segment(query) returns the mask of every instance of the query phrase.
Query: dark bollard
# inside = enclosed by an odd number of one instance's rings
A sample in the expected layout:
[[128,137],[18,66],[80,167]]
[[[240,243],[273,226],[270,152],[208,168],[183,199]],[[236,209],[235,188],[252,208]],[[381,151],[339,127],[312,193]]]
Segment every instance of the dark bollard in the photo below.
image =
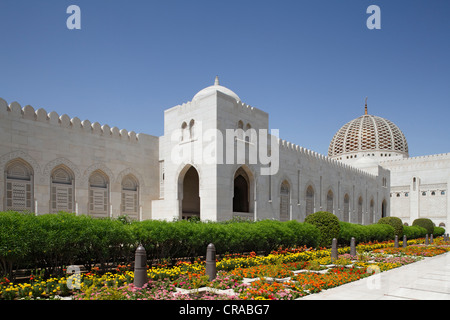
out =
[[350,254],[351,256],[355,256],[357,255],[356,250],[356,245],[355,241],[356,242],[354,237],[352,237],[351,240],[350,250]]
[[433,244],[433,234],[431,234],[430,237],[430,244]]
[[214,244],[210,243],[207,247],[206,256],[206,274],[209,278],[209,282],[215,279],[217,274],[216,263],[216,250]]
[[134,286],[138,287],[142,287],[144,284],[148,282],[147,273],[147,260],[146,251],[144,247],[143,247],[141,243],[136,250],[135,255],[134,276]]
[[395,239],[394,246],[395,248],[399,248],[399,246],[398,235],[395,235]]
[[428,234],[426,234],[425,241],[425,245],[429,245],[429,241]]
[[407,246],[407,238],[405,234],[403,237],[403,248],[406,248]]
[[332,261],[337,259],[338,257],[337,243],[337,239],[335,238],[333,238],[332,243],[331,255],[331,259]]

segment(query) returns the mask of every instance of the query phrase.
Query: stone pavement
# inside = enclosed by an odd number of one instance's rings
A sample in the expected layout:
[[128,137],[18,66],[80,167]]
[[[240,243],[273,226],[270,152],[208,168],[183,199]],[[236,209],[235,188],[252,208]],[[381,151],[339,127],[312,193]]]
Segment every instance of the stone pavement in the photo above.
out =
[[433,257],[426,258],[420,261],[391,270],[379,273],[372,276],[315,294],[309,295],[302,298],[299,300],[412,300],[450,300],[450,252]]

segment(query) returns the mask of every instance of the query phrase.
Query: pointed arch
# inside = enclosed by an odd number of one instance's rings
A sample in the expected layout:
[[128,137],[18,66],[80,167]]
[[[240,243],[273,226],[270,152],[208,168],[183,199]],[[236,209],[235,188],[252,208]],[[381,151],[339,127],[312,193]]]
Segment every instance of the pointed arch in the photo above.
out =
[[381,215],[382,219],[383,217],[387,217],[387,203],[386,199],[383,199],[381,206]]
[[308,185],[307,189],[306,187],[306,192],[305,196],[306,202],[305,208],[306,216],[310,215],[310,214],[314,213],[315,203],[315,193],[314,189],[312,185]]
[[4,200],[4,210],[11,210],[23,212],[34,212],[34,172],[32,166],[27,162],[21,158],[10,160],[5,166],[5,178],[6,184]]
[[88,183],[89,195],[89,203],[88,207],[89,215],[100,218],[109,216],[110,197],[109,196],[110,181],[108,176],[102,170],[98,169],[91,173],[89,177]]
[[344,195],[343,212],[343,221],[345,222],[349,222],[350,214],[349,215],[350,209],[350,198],[348,194],[347,193]]
[[201,218],[201,213],[200,184],[200,175],[196,167],[190,164],[186,164],[180,172],[178,176],[178,196],[180,208],[180,219],[189,219],[193,217]]
[[123,177],[121,183],[121,215],[126,215],[130,218],[136,220],[139,218],[139,181],[134,175],[130,173]]
[[372,221],[372,223],[376,223],[374,207],[375,207],[375,203],[373,197],[372,197],[370,202],[369,211],[369,221]]
[[243,165],[238,167],[233,176],[233,180],[232,187],[233,185],[232,195],[233,193],[232,205],[233,215],[245,217],[249,218],[252,216],[250,214],[254,212],[254,203],[255,191],[254,193],[255,186],[254,175],[250,169],[247,165]]
[[290,220],[291,216],[290,212],[291,210],[291,187],[288,181],[286,180],[285,180],[281,183],[280,188],[280,221],[286,221]]
[[50,213],[56,213],[60,211],[70,212],[74,212],[74,203],[75,175],[73,171],[64,164],[60,164],[53,169],[50,175]]
[[330,188],[327,194],[326,209],[327,212],[334,213],[334,194],[332,190]]
[[362,196],[359,196],[358,200],[357,213],[357,222],[358,224],[362,224],[363,222],[363,200]]

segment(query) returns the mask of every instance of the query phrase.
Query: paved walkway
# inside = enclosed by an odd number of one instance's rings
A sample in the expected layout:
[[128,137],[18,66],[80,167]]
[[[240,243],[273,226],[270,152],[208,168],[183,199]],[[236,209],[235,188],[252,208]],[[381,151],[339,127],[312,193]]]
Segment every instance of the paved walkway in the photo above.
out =
[[450,252],[438,256],[426,258],[420,261],[391,270],[387,271],[353,282],[331,289],[325,290],[319,293],[306,296],[300,300],[407,300],[411,299],[424,300],[450,300]]

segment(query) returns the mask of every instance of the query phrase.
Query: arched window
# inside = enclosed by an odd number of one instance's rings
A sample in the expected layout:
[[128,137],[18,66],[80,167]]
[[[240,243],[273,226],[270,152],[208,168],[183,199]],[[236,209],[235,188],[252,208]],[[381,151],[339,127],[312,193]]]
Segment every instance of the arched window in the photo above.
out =
[[74,212],[74,175],[71,170],[64,166],[59,166],[54,169],[51,174],[50,205],[50,213],[56,213],[60,211],[69,212]]
[[344,199],[343,216],[343,221],[345,222],[349,222],[350,201],[349,196],[348,194],[345,194]]
[[370,220],[374,223],[376,223],[375,218],[374,205],[374,201],[375,200],[371,199],[369,209],[369,216],[370,214],[369,222]]
[[237,128],[237,138],[241,140],[243,140],[244,134],[244,130],[243,132],[244,126],[244,125],[243,121],[239,120],[241,121],[238,121]]
[[195,135],[195,129],[194,127],[195,123],[194,119],[192,119],[189,124],[189,137],[192,141],[194,139]]
[[360,196],[358,200],[358,205],[357,218],[357,222],[358,224],[362,224],[363,216],[363,200],[361,196]]
[[22,211],[20,212],[28,211],[32,212],[34,210],[33,181],[33,169],[29,164],[21,159],[17,159],[9,162],[5,168],[6,191],[5,200],[5,210]]
[[245,141],[250,142],[252,140],[251,137],[251,132],[252,132],[251,128],[252,128],[250,124],[248,123],[246,126],[245,137]]
[[122,193],[121,200],[121,215],[127,215],[129,218],[137,220],[139,217],[138,213],[139,207],[139,185],[137,179],[131,174],[124,177],[121,184],[122,188],[121,195]]
[[183,122],[181,126],[182,133],[181,140],[182,141],[188,141],[189,137],[189,133],[187,127],[187,123],[185,122]]
[[288,182],[287,181],[283,181],[280,188],[280,221],[288,221],[290,218],[290,186]]
[[314,190],[312,186],[308,186],[307,190],[306,191],[306,216],[310,215],[310,214],[314,213]]
[[94,217],[107,217],[109,212],[109,180],[107,176],[100,170],[98,170],[93,172],[90,176],[89,181],[89,214]]
[[332,213],[334,213],[334,207],[333,200],[334,196],[332,190],[329,190],[327,196],[327,207],[326,211]]
[[386,200],[383,200],[382,203],[381,212],[382,210],[381,214],[382,212],[382,218],[387,216],[387,204]]

